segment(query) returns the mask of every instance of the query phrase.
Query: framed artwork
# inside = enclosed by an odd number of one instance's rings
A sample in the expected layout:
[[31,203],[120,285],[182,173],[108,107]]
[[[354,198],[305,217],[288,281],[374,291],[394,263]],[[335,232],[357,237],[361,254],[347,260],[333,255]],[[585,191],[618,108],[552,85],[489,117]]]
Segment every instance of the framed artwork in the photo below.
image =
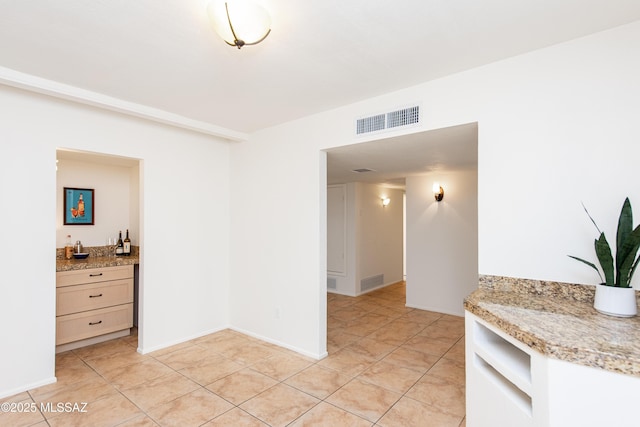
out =
[[94,212],[95,206],[94,189],[88,189],[64,187],[64,210],[63,215],[64,221],[64,225],[94,225]]

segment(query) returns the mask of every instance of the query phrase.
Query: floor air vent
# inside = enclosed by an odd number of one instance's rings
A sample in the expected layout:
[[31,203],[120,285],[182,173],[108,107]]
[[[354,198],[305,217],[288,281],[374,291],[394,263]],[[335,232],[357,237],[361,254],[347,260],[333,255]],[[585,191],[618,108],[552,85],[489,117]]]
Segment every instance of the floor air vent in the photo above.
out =
[[359,135],[383,130],[393,128],[410,125],[419,123],[419,105],[407,108],[373,116],[362,118],[356,120],[356,134]]
[[384,276],[385,275],[381,274],[380,275],[372,276],[361,280],[361,288],[360,290],[361,292],[369,290],[375,288],[384,284]]

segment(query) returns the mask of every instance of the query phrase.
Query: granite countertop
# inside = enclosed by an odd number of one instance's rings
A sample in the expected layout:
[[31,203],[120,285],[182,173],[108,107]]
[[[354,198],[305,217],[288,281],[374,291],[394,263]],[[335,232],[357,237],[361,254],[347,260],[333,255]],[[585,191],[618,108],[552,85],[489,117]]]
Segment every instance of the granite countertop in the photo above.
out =
[[78,270],[118,266],[139,264],[139,247],[132,246],[131,256],[109,256],[106,247],[85,247],[85,251],[89,253],[88,257],[84,259],[77,259],[73,258],[69,260],[64,258],[64,248],[57,248],[56,253],[56,272]]
[[56,259],[56,272],[77,270],[108,267],[139,264],[139,256],[130,256],[94,257],[90,256],[85,259],[70,259],[72,260],[60,259]]
[[492,276],[481,276],[478,289],[466,298],[464,304],[465,309],[547,357],[624,374],[640,377],[640,317],[618,318],[599,313],[592,306],[596,286],[580,285]]

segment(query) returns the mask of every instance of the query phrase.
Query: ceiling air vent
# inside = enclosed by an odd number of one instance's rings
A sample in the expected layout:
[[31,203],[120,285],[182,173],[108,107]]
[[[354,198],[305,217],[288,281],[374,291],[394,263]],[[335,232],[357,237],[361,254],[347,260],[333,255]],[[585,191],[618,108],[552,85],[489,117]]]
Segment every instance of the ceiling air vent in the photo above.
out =
[[356,134],[358,135],[390,129],[419,123],[419,106],[413,106],[407,108],[363,118],[356,120]]

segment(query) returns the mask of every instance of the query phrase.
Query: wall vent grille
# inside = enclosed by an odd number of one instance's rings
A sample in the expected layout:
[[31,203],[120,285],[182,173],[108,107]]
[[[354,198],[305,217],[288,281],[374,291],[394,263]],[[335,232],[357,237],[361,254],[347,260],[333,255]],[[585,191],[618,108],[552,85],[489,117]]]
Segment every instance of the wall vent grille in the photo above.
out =
[[358,135],[385,130],[388,129],[411,125],[419,123],[420,117],[420,110],[419,106],[413,106],[407,108],[363,118],[356,120],[356,134]]
[[356,134],[363,134],[385,129],[385,118],[386,118],[384,114],[380,114],[378,115],[360,119],[357,120],[357,127]]
[[327,277],[327,289],[331,289],[336,290],[337,288],[337,279],[333,277]]
[[419,122],[419,107],[417,106],[408,108],[388,113],[387,114],[387,128],[390,128],[415,124]]
[[361,292],[369,290],[375,288],[384,284],[384,274],[379,274],[381,275],[372,276],[361,280],[361,284],[360,289]]

